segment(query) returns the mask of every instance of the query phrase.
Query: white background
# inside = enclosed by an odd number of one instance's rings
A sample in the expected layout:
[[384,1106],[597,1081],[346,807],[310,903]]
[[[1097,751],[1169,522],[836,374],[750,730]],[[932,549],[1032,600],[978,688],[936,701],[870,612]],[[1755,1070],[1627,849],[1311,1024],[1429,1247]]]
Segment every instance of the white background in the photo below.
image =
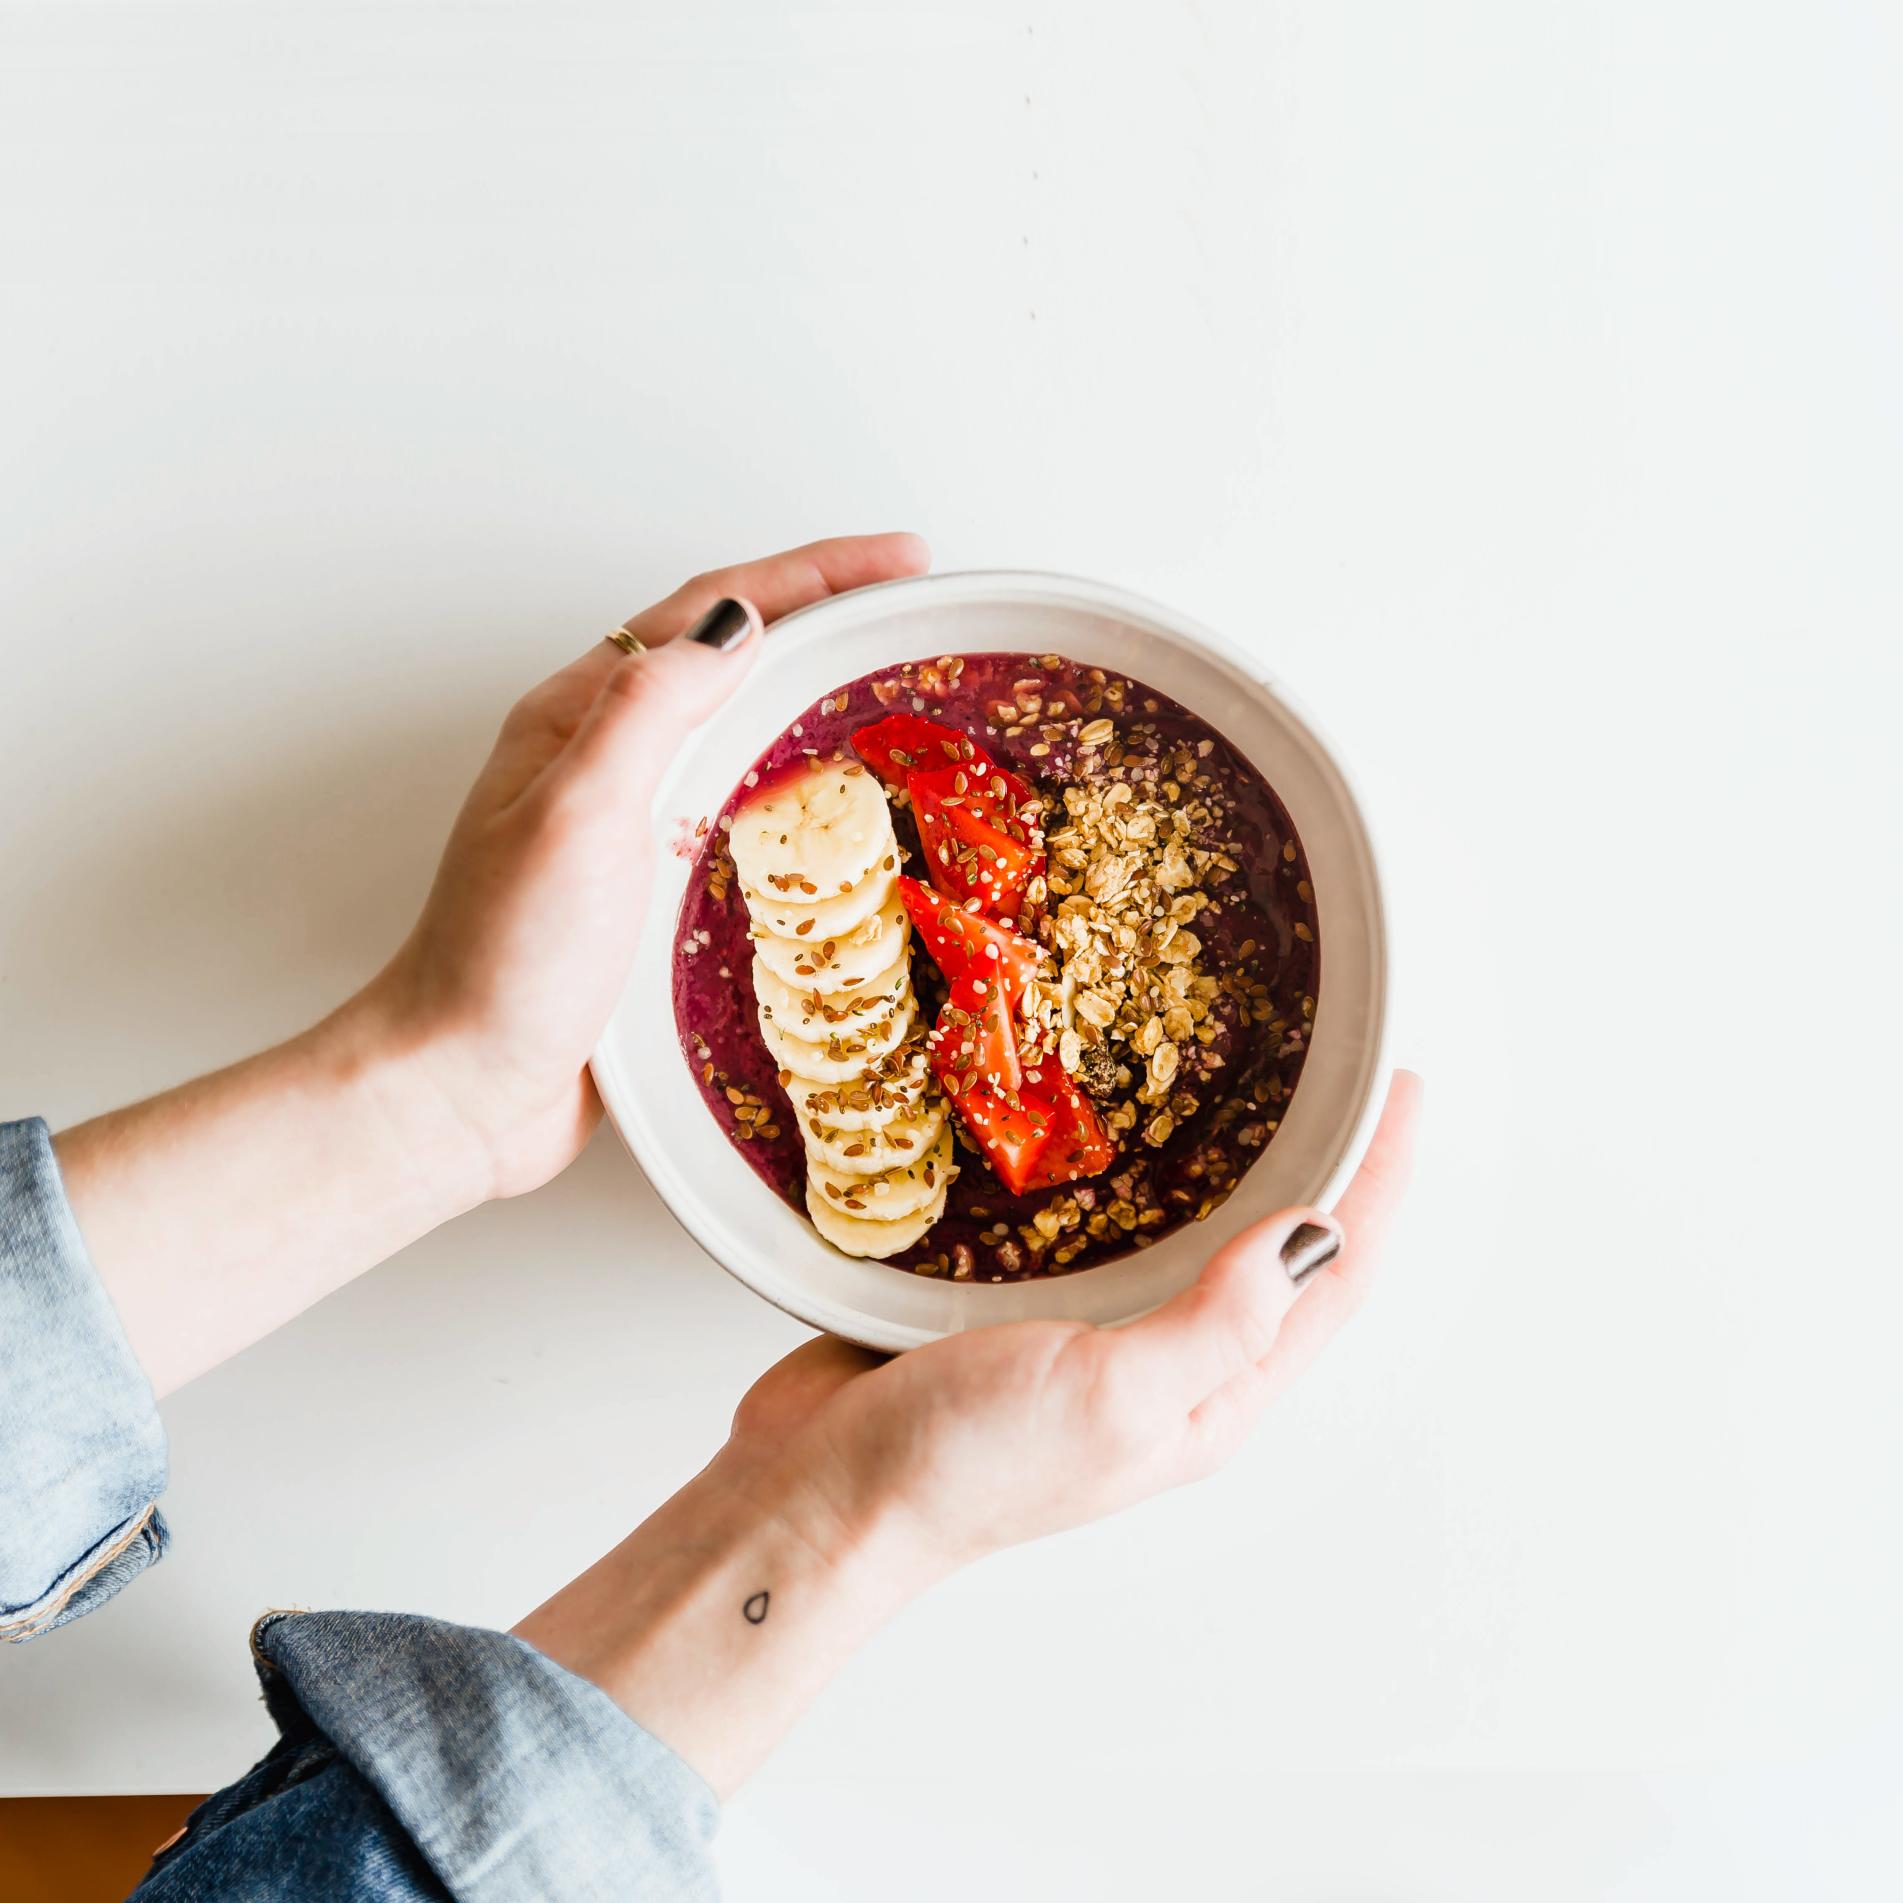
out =
[[[1897,908],[1903,14],[1882,2],[1298,5],[1235,1],[695,5],[0,6],[0,1113],[70,1121],[296,1030],[369,974],[408,923],[461,790],[516,691],[694,567],[845,529],[917,526],[946,566],[1031,564],[1103,576],[1167,598],[1260,649],[1351,749],[1384,821],[1404,925],[1402,1053],[1431,1079],[1424,1171],[1381,1300],[1225,1476],[1109,1525],[999,1559],[943,1588],[873,1642],[728,1814],[722,1856],[734,1899],[1870,1897],[1897,1880],[1881,1813],[1903,1768],[1896,1378],[1903,1300],[1879,1184],[1896,1176]],[[265,1744],[243,1633],[266,1605],[371,1605],[506,1623],[619,1535],[707,1456],[741,1387],[800,1334],[697,1256],[609,1138],[549,1190],[442,1231],[171,1404],[173,1558],[98,1618],[0,1659],[0,1789],[204,1789]]]

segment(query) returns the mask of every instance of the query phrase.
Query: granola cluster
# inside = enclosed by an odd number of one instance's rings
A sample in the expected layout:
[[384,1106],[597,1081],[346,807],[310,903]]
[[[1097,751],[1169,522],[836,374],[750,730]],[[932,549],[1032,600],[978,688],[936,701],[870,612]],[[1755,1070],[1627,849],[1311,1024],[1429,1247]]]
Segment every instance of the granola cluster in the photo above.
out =
[[1196,921],[1240,867],[1227,834],[1228,805],[1223,785],[1206,767],[1214,742],[1167,744],[1155,728],[1140,720],[1122,728],[1099,716],[1079,731],[1072,780],[1063,793],[1064,817],[1049,833],[1048,937],[1059,962],[1060,1061],[1098,1094],[1114,1099],[1106,1117],[1110,1128],[1158,1148],[1201,1106],[1198,1090],[1224,1064],[1225,1027],[1218,1013],[1223,981],[1204,967]]

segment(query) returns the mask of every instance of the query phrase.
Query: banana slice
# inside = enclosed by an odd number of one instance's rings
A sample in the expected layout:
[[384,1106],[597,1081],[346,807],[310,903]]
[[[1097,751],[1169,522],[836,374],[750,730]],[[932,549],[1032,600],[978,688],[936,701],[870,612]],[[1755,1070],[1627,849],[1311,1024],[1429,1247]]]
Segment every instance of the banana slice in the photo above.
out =
[[929,1204],[912,1214],[889,1221],[871,1221],[845,1211],[809,1179],[806,1194],[808,1212],[820,1236],[847,1255],[882,1260],[898,1254],[920,1241],[943,1213],[946,1198],[942,1186]]
[[743,896],[754,921],[780,937],[822,941],[850,933],[883,908],[894,892],[898,875],[896,844],[859,884],[845,891],[815,900],[806,898],[803,887],[783,895],[776,891],[762,892],[743,886]]
[[823,1043],[809,1043],[781,1028],[764,1010],[759,1015],[759,1029],[775,1064],[818,1082],[840,1084],[859,1080],[903,1041],[917,1017],[917,1001],[908,991],[887,1018],[841,1027]]
[[771,1009],[775,1021],[783,1029],[810,1042],[822,1041],[836,1026],[886,1016],[910,986],[910,967],[903,954],[885,971],[866,983],[828,994],[817,992],[804,985],[797,988],[787,985],[757,955],[751,969],[756,1002]]
[[912,1247],[941,1215],[957,1168],[948,1111],[929,1068],[909,966],[910,921],[896,891],[899,853],[885,792],[861,766],[833,761],[793,771],[747,803],[732,819],[727,841],[749,913],[754,952],[752,975],[760,1033],[779,1070],[807,1151],[807,1207],[821,1235],[849,1255],[883,1259]]
[[817,896],[836,895],[855,887],[887,856],[895,853],[890,813],[880,781],[859,766],[830,761],[809,770],[795,770],[734,814],[727,842],[741,882],[755,892],[799,892],[809,883]]
[[833,990],[815,990],[815,980],[802,978],[798,984],[788,984],[758,952],[759,940],[750,973],[757,1003],[769,1007],[779,1025],[810,1041],[821,1041],[834,1026],[886,1015],[896,1001],[912,988],[907,942],[896,940],[889,965],[868,979]]
[[789,1072],[782,1085],[800,1122],[809,1135],[812,1122],[840,1131],[883,1130],[899,1120],[916,1115],[934,1096],[935,1085],[921,1045],[890,1056],[879,1068],[879,1075],[845,1084],[830,1083]]
[[785,939],[768,934],[754,938],[755,956],[786,984],[797,989],[817,990],[827,995],[868,984],[901,956],[910,936],[910,920],[895,891],[884,907],[853,932],[839,939]]
[[875,1175],[923,1156],[944,1129],[948,1113],[943,1099],[930,1099],[908,1114],[896,1116],[881,1128],[849,1130],[808,1123],[800,1124],[809,1163],[815,1170],[821,1165],[843,1177]]
[[946,1183],[956,1174],[951,1133],[943,1126],[924,1154],[875,1175],[836,1171],[808,1153],[808,1181],[843,1213],[887,1222],[914,1213],[942,1195]]

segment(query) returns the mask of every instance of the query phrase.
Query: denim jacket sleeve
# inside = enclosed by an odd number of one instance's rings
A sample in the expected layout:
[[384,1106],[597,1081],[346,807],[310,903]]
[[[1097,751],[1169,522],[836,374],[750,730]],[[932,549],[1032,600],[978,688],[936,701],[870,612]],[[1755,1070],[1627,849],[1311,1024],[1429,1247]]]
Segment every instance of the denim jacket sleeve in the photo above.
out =
[[712,1792],[679,1757],[635,1724],[603,1693],[509,1635],[399,1614],[318,1612],[267,1615],[252,1636],[266,1702],[281,1730],[280,1744],[242,1780],[207,1801],[159,1857],[131,1903],[288,1903],[318,1895],[339,1903],[407,1903],[451,1897],[459,1903],[711,1902],[717,1895],[710,1850],[719,1812]]
[[32,1639],[97,1607],[164,1553],[168,1535],[156,1504],[166,1482],[166,1448],[153,1393],[87,1256],[63,1189],[47,1125],[37,1119],[0,1125],[0,1639]]
[[[453,1898],[459,1903],[543,1903],[543,1899],[637,1898],[699,1903],[716,1895],[710,1855],[718,1804],[696,1773],[595,1688],[510,1636],[415,1617],[335,1612],[268,1616],[253,1633],[253,1652],[281,1743],[245,1777],[205,1802],[135,1894],[144,1903],[331,1898],[357,1903]],[[0,1637],[30,1639],[95,1608],[164,1552],[168,1536],[155,1504],[167,1478],[165,1444],[152,1392],[88,1258],[65,1195],[47,1126],[34,1120],[0,1125]]]

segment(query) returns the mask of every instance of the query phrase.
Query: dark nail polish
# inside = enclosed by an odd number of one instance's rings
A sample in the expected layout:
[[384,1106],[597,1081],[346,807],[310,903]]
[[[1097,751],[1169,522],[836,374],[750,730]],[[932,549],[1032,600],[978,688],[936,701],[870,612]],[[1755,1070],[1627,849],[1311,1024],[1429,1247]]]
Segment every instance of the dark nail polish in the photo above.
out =
[[725,652],[737,646],[746,638],[751,626],[749,614],[742,603],[730,597],[719,601],[694,623],[687,632],[687,640]]
[[1281,1253],[1282,1263],[1292,1283],[1298,1286],[1311,1274],[1327,1265],[1339,1254],[1342,1238],[1338,1231],[1305,1221],[1296,1227],[1284,1243]]

